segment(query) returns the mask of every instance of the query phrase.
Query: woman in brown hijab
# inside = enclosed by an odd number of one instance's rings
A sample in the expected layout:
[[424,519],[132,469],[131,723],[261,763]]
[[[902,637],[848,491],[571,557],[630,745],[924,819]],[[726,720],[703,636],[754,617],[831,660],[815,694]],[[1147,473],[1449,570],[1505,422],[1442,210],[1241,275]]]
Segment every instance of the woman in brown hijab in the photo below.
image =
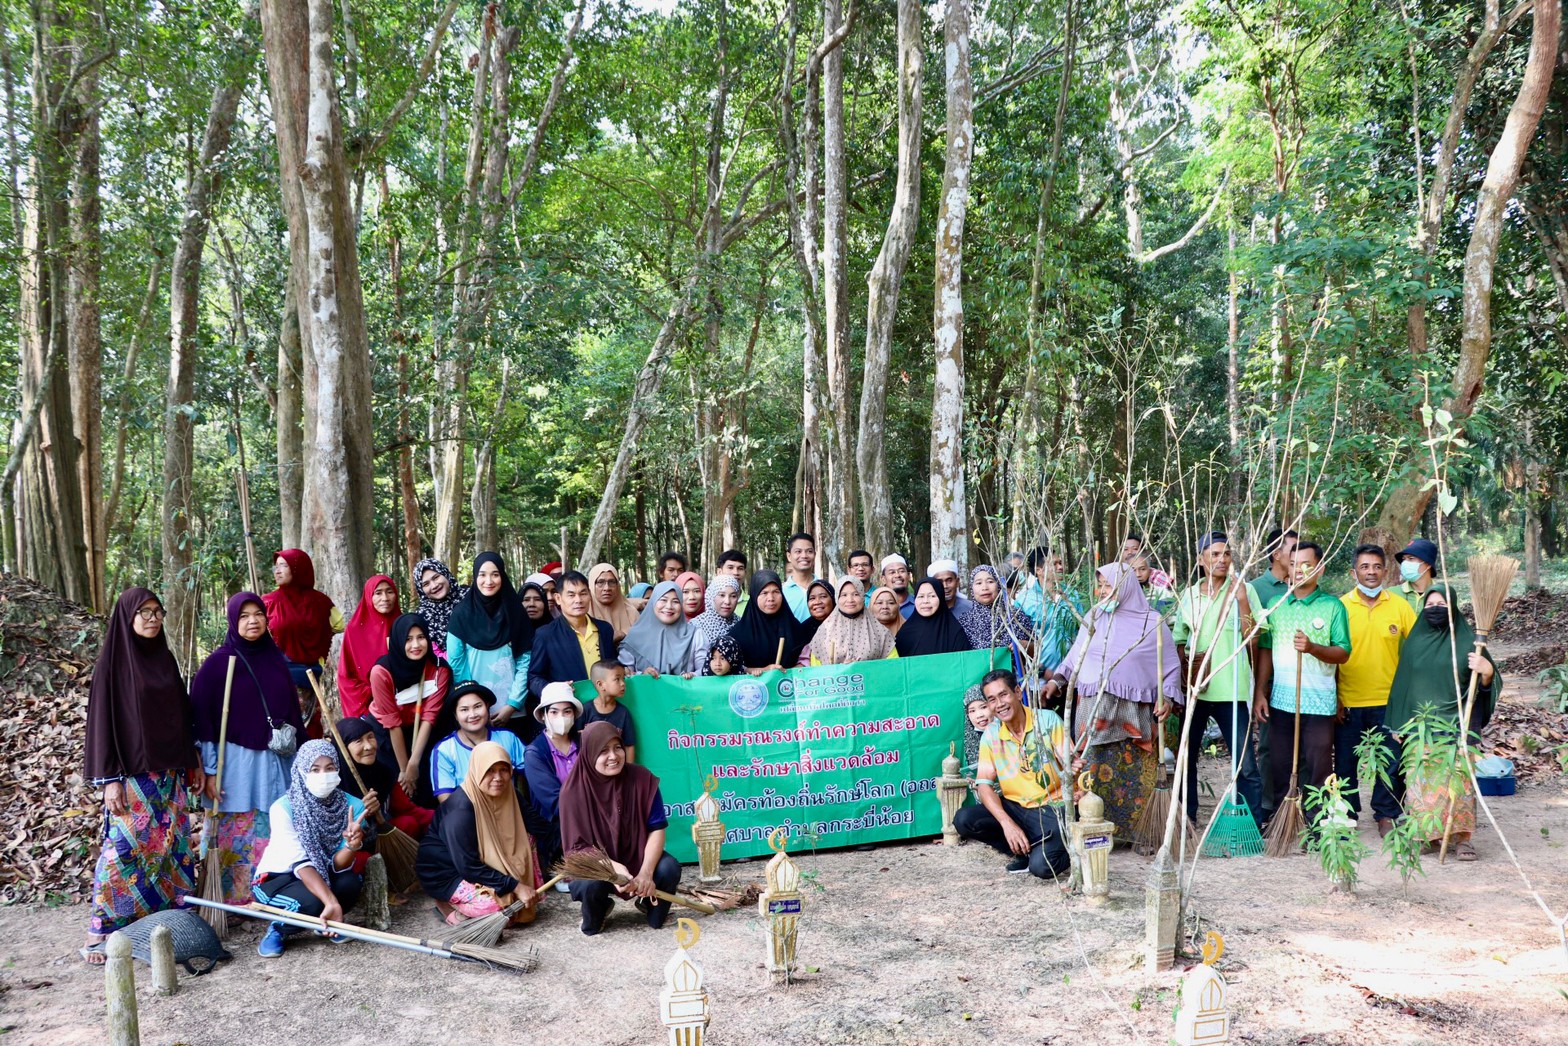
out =
[[206,779],[191,733],[192,714],[187,689],[163,631],[164,606],[149,589],[138,587],[127,590],[118,600],[111,615],[91,683],[87,710],[85,776],[92,786],[103,790],[102,848],[94,873],[90,928],[83,958],[92,965],[103,963],[102,944],[108,934],[148,914],[180,905],[194,889],[194,861],[186,816],[187,792],[201,792]]
[[559,804],[564,852],[568,854],[596,848],[606,853],[619,873],[631,881],[620,887],[601,881],[572,881],[570,887],[571,896],[582,904],[582,933],[596,936],[613,905],[613,894],[633,899],[651,928],[662,927],[669,913],[670,903],[657,898],[655,891],[674,892],[682,876],[679,862],[663,851],[668,823],[657,779],[646,768],[628,763],[618,730],[606,720],[589,724],[581,733],[579,758],[562,787]]
[[527,905],[511,919],[513,924],[532,923],[537,913],[537,868],[533,845],[525,827],[513,781],[513,762],[503,747],[491,740],[473,747],[464,781],[440,807],[434,829],[426,833],[421,842],[415,871],[426,893],[433,898],[449,924],[493,914],[518,899]]

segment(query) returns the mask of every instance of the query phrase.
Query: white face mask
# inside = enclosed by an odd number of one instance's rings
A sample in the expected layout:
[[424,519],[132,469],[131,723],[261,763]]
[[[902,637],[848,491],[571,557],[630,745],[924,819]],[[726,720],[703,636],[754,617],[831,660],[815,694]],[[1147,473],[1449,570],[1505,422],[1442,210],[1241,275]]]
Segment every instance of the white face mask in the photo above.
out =
[[320,799],[325,799],[338,789],[341,779],[341,775],[334,771],[318,772],[314,771],[306,774],[305,783],[311,794]]
[[1405,559],[1400,564],[1400,573],[1403,580],[1407,582],[1415,582],[1420,575],[1421,571],[1421,564],[1413,559]]
[[575,723],[575,717],[570,715],[559,715],[551,714],[546,717],[547,727],[552,734],[559,737],[565,737],[570,733]]
[[1373,587],[1369,587],[1358,582],[1357,587],[1360,592],[1368,598],[1376,598],[1382,590],[1382,586]]

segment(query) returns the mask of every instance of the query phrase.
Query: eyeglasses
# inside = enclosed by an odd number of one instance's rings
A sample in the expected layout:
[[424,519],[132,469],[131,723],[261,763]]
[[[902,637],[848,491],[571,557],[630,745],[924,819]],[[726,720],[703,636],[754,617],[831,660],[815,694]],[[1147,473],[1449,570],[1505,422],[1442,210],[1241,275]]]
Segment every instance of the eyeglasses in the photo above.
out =
[[136,615],[142,620],[146,622],[161,621],[166,617],[167,611],[161,606],[149,608],[141,608],[136,611]]

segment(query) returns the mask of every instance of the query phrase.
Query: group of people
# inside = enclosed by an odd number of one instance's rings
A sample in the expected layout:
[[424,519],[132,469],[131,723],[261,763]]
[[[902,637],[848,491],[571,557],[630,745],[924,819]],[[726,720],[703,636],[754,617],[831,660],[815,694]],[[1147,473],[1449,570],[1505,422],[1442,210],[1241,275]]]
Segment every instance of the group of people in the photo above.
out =
[[[1154,790],[1170,712],[1195,701],[1186,728],[1196,736],[1212,718],[1238,759],[1237,790],[1261,824],[1277,804],[1288,780],[1299,681],[1302,784],[1321,784],[1331,771],[1353,783],[1355,745],[1369,728],[1397,750],[1401,728],[1422,704],[1454,711],[1453,690],[1478,677],[1477,730],[1501,686],[1489,658],[1468,652],[1468,629],[1447,586],[1433,582],[1434,548],[1418,540],[1400,554],[1403,587],[1385,588],[1385,553],[1372,545],[1355,549],[1356,588],[1339,599],[1322,592],[1322,549],[1286,530],[1269,537],[1270,570],[1249,584],[1236,577],[1227,536],[1209,533],[1199,547],[1202,577],[1178,597],[1132,535],[1118,560],[1099,568],[1088,600],[1071,586],[1060,556],[1043,547],[971,570],[963,586],[955,561],[936,560],[915,580],[904,556],[854,550],[833,582],[816,577],[812,536],[796,533],[784,548],[787,572],[749,571],[745,554],[726,550],[706,580],[674,552],[661,559],[656,581],[625,591],[618,570],[604,562],[585,574],[551,563],[515,587],[500,554],[477,555],[466,587],[436,558],[416,564],[410,614],[391,575],[372,576],[348,620],[315,585],[310,557],[296,548],[275,553],[273,593],[239,592],[227,602],[228,633],[187,684],[163,635],[163,603],[147,588],[128,589],[112,611],[90,692],[86,776],[105,798],[104,844],[96,869],[86,959],[99,962],[106,934],[193,891],[195,862],[187,798],[210,814],[201,845],[218,854],[224,898],[239,905],[253,898],[327,920],[351,908],[379,834],[393,828],[420,840],[416,876],[450,923],[508,910],[516,921],[532,920],[545,871],[564,855],[595,847],[611,857],[624,883],[570,882],[586,934],[600,932],[616,893],[638,902],[651,926],[663,924],[680,866],[663,850],[667,825],[658,779],[636,763],[636,726],[622,701],[628,674],[695,676],[755,675],[790,667],[1007,648],[1013,657],[965,696],[966,746],[980,801],[959,814],[958,831],[1013,854],[1010,870],[1049,875],[1066,866],[1056,807],[1066,772],[1089,771],[1124,839]],[[335,672],[342,717],[330,716],[321,680],[336,633],[344,634]],[[1372,807],[1382,831],[1400,814],[1400,794],[1379,780]],[[1473,807],[1460,803],[1454,819],[1460,859],[1472,859]],[[262,956],[281,955],[292,928],[274,923],[259,946]],[[1196,758],[1188,760],[1187,814],[1197,816]],[[1403,803],[1437,801],[1413,783]],[[589,681],[594,698],[585,705],[573,684]]]

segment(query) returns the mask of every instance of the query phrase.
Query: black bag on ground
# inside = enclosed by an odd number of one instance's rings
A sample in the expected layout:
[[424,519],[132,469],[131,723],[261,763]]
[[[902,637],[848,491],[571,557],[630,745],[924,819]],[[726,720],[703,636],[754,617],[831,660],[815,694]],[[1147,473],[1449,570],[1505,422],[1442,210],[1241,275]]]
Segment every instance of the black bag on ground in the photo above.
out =
[[133,958],[151,965],[150,941],[154,928],[161,925],[169,927],[173,942],[175,961],[193,975],[199,976],[212,970],[218,961],[232,958],[214,931],[195,909],[184,908],[165,910],[151,914],[124,927],[120,930],[131,940]]

